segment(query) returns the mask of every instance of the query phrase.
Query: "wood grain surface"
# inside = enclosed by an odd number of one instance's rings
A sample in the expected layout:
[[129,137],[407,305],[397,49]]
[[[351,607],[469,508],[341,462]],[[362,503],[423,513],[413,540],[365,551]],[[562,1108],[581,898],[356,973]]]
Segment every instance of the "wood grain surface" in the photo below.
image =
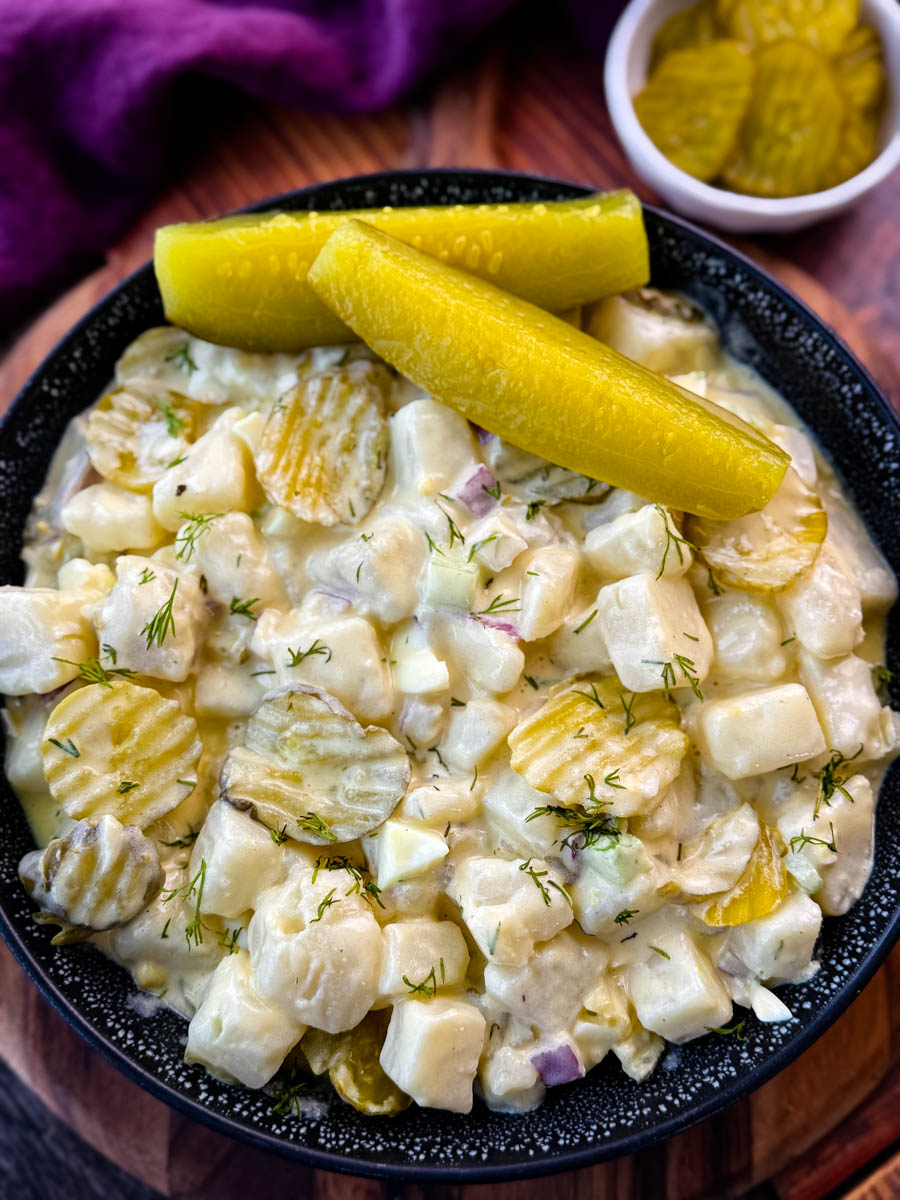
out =
[[[41,998],[4,948],[0,948],[0,1055],[86,1141],[165,1196],[182,1200],[309,1197],[319,1200],[382,1200],[399,1195],[415,1200],[528,1200],[553,1194],[560,1200],[625,1200],[626,1196],[689,1200],[740,1196],[762,1181],[782,1200],[818,1200],[846,1184],[855,1200],[882,1200],[900,1196],[900,1158],[890,1158],[900,1120],[900,948],[832,1029],[774,1081],[702,1125],[640,1155],[546,1181],[464,1188],[400,1187],[308,1170],[237,1144],[179,1115],[132,1084],[83,1042]],[[316,117],[272,107],[256,107],[204,143],[182,176],[149,202],[145,216],[109,253],[105,265],[59,300],[23,335],[0,366],[0,404],[5,405],[55,342],[89,306],[150,255],[153,229],[163,222],[215,215],[272,194],[326,179],[390,168],[456,165],[509,168],[569,178],[598,187],[631,186],[645,199],[655,199],[633,175],[613,137],[601,95],[600,66],[563,41],[553,43],[507,26],[491,43],[405,106],[363,118]],[[896,401],[900,393],[900,304],[895,293],[900,272],[900,184],[895,177],[846,217],[789,238],[741,243],[836,328]]]

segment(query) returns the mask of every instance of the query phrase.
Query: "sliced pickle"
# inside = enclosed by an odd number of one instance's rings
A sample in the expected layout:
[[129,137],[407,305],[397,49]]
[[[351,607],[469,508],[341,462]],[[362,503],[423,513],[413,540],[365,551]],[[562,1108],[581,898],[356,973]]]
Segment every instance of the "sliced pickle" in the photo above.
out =
[[409,786],[410,766],[406,751],[387,730],[373,726],[363,728],[341,703],[326,692],[300,685],[265,699],[247,724],[246,745],[233,747],[225,761],[221,779],[223,795],[238,808],[249,809],[265,825],[294,839],[319,845],[351,840],[371,832],[389,816]]
[[195,432],[196,424],[194,412],[183,397],[147,382],[135,381],[127,386],[115,388],[105,394],[88,416],[85,428],[85,438],[91,462],[97,472],[108,480],[135,491],[148,492],[176,459],[182,457]]
[[104,684],[92,684],[72,692],[56,705],[47,721],[42,748],[43,770],[52,795],[67,814],[77,819],[113,815],[123,824],[144,828],[179,805],[196,786],[196,768],[203,748],[193,718],[186,716],[177,700],[163,698],[157,691],[122,680]]
[[841,47],[834,61],[834,66],[840,86],[846,98],[858,109],[876,108],[883,99],[886,83],[882,45],[877,32],[870,26],[862,25],[849,35]]
[[383,487],[387,467],[389,436],[385,402],[390,389],[390,375],[380,364],[362,360],[343,368],[312,376],[281,397],[274,406],[266,424],[256,456],[257,476],[269,500],[301,519],[325,525],[355,521],[366,515]]
[[746,869],[734,888],[708,906],[702,913],[703,923],[715,927],[736,926],[764,917],[786,897],[790,889],[790,884],[783,865],[783,848],[779,834],[761,822],[759,839]]
[[353,1030],[337,1034],[330,1034],[311,1028],[303,1037],[301,1047],[314,1074],[327,1074],[341,1098],[366,1115],[395,1115],[410,1106],[412,1100],[392,1082],[380,1065],[379,1057],[384,1041],[390,1016],[390,1009],[371,1011]]
[[787,38],[795,38],[805,42],[826,54],[834,54],[857,24],[859,17],[859,0],[717,0],[716,12],[719,22],[729,35],[753,48]]
[[677,778],[689,742],[680,728],[678,709],[659,693],[633,694],[626,691],[615,677],[580,680],[566,686],[515,727],[508,737],[511,767],[535,789],[551,794],[561,806],[600,806],[613,816],[628,816],[641,811]]
[[747,49],[736,41],[719,40],[699,47],[673,51],[666,56],[652,75],[644,89],[634,98],[634,109],[646,133],[666,157],[682,170],[700,180],[709,181],[718,175],[735,145],[738,131],[750,100],[753,76],[753,62]]
[[690,517],[686,520],[685,535],[698,549],[717,580],[727,585],[750,591],[763,592],[781,591],[813,563],[826,536],[828,525],[828,518],[817,495],[803,483],[791,467],[775,496],[762,511],[725,523]]
[[733,152],[721,173],[728,186],[746,194],[777,198],[820,191],[837,151],[846,106],[832,66],[817,50],[801,41],[787,40],[763,46],[755,55],[756,70],[751,99]]
[[590,478],[602,480],[678,510],[725,518],[759,509],[771,498],[788,464],[787,455],[738,419],[613,351],[585,333],[483,281],[472,278],[360,222],[346,222],[331,236],[308,273],[309,282],[376,353],[438,400],[512,444]]
[[97,821],[79,821],[62,837],[52,839],[43,851],[32,851],[23,858],[19,868],[20,878],[32,897],[42,908],[75,926],[101,931],[126,923],[143,910],[164,883],[164,873],[159,863],[157,847],[134,826],[124,826],[111,815],[104,815]]
[[698,2],[675,12],[666,20],[655,35],[652,47],[650,67],[651,72],[665,56],[672,51],[695,47],[716,40],[720,35],[716,19],[715,0],[698,0]]
[[855,108],[848,108],[841,131],[840,143],[827,175],[823,181],[823,187],[833,187],[857,174],[871,162],[877,154],[880,128],[880,121],[875,113],[862,111]]

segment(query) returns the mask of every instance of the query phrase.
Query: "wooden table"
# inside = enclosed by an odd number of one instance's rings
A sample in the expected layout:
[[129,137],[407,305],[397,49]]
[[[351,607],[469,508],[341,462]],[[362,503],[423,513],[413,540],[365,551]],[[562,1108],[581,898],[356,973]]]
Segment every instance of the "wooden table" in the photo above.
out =
[[[551,1190],[562,1198],[665,1197],[670,1200],[741,1195],[765,1182],[761,1194],[791,1200],[816,1200],[837,1189],[856,1200],[900,1197],[900,1155],[893,1144],[900,1126],[900,949],[893,956],[839,1022],[781,1076],[716,1118],[642,1155],[542,1182],[467,1189],[396,1187],[304,1170],[231,1142],[177,1115],[127,1081],[86,1046],[42,1000],[3,948],[0,952],[0,1054],[58,1115],[110,1158],[169,1197],[231,1199],[253,1192],[267,1199],[314,1196],[319,1200],[374,1200],[396,1195],[469,1200],[544,1197]],[[150,255],[152,231],[161,222],[215,215],[271,194],[317,181],[386,168],[465,165],[535,171],[604,187],[630,185],[646,200],[656,199],[631,173],[612,134],[601,96],[601,69],[574,46],[507,25],[463,65],[402,106],[370,117],[330,118],[256,106],[206,140],[174,183],[148,204],[146,215],[109,253],[104,267],[75,287],[29,329],[0,364],[0,403],[6,404],[53,343],[89,305]],[[896,176],[848,215],[803,233],[743,244],[837,328],[894,398],[900,396],[900,225],[900,179]]]

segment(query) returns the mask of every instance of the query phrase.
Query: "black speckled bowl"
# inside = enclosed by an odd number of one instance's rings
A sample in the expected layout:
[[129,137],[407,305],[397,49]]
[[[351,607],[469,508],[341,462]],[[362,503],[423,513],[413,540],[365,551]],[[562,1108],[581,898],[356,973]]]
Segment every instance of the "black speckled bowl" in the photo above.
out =
[[[878,808],[876,863],[863,897],[844,918],[826,920],[817,952],[823,966],[810,984],[780,990],[796,1017],[786,1024],[765,1026],[750,1018],[747,1042],[712,1036],[669,1052],[649,1081],[637,1086],[612,1062],[603,1064],[578,1083],[551,1090],[542,1109],[523,1116],[497,1115],[478,1104],[469,1117],[413,1108],[395,1119],[366,1118],[324,1093],[303,1118],[273,1115],[268,1095],[222,1084],[182,1060],[186,1025],[173,1012],[142,1009],[131,977],[90,948],[52,949],[51,931],[32,922],[32,907],[16,878],[17,862],[33,844],[22,812],[6,781],[0,784],[4,837],[0,846],[0,926],[8,945],[45,995],[83,1036],[122,1070],[153,1093],[218,1130],[319,1167],[361,1174],[457,1183],[520,1177],[579,1167],[646,1147],[712,1114],[758,1086],[790,1062],[830,1025],[869,980],[900,934],[900,772],[891,771]],[[727,347],[777,387],[817,433],[895,571],[900,570],[900,424],[867,372],[827,327],[758,267],[685,223],[648,208],[653,283],[683,290],[701,302],[717,321]],[[111,376],[116,359],[134,337],[164,319],[152,269],[146,265],[97,305],[52,352],[20,394],[0,428],[0,501],[5,515],[0,536],[0,574],[3,582],[21,582],[21,532],[30,504],[68,419],[92,402]],[[265,202],[259,208],[340,209],[383,205],[557,199],[580,195],[588,189],[544,179],[501,173],[436,171],[377,175],[322,185]],[[896,611],[889,628],[889,664],[900,667],[900,623]]]

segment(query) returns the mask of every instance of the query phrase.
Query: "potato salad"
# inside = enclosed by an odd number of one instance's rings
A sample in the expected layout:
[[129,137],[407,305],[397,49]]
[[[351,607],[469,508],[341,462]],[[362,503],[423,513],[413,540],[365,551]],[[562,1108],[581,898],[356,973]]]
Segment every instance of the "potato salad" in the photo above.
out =
[[873,812],[884,767],[900,744],[900,718],[885,705],[882,626],[896,583],[801,422],[762,380],[722,354],[714,327],[688,299],[642,287],[567,314],[578,329],[737,419],[789,456],[790,465],[765,508],[726,521],[691,515],[550,462],[468,421],[358,343],[280,354],[234,350],[168,325],[146,331],[121,355],[113,384],[68,429],[26,529],[26,585],[0,587],[0,688],[6,695],[7,775],[25,807],[38,846],[21,860],[20,878],[61,945],[90,941],[187,1020],[186,1060],[251,1089],[327,1073],[341,1098],[369,1114],[395,1114],[411,1104],[467,1113],[478,1096],[492,1109],[517,1113],[539,1106],[548,1088],[576,1081],[611,1054],[637,1082],[652,1072],[666,1044],[740,1030],[750,1011],[763,1023],[792,1019],[778,986],[811,978],[822,917],[844,913],[863,892],[873,857]]

